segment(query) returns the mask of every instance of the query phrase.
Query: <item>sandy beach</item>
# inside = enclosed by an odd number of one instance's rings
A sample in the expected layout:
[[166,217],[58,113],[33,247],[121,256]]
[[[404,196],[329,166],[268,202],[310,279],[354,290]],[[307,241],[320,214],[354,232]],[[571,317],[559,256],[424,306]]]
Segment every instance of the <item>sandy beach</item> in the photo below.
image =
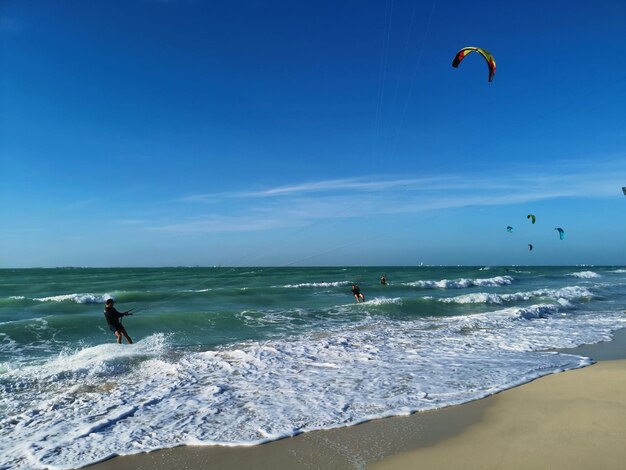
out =
[[615,340],[565,351],[589,356],[599,362],[589,367],[551,375],[480,400],[435,411],[373,421],[357,426],[307,433],[291,438],[252,447],[190,446],[116,458],[88,467],[93,470],[172,468],[199,469],[204,468],[227,469],[253,468],[260,469],[358,469],[459,468],[478,469],[515,468],[586,469],[590,468],[621,469],[626,458],[626,448],[623,444],[626,436],[626,332],[622,330],[615,335]]
[[371,466],[372,469],[410,469],[418,465],[427,468],[504,469],[587,469],[591,468],[612,469],[623,469],[626,458],[624,443],[626,436],[626,401],[623,394],[626,389],[626,360],[602,362],[584,369],[546,377],[530,384],[507,391],[492,399],[480,422],[465,429],[460,435],[439,442],[435,445],[395,455]]

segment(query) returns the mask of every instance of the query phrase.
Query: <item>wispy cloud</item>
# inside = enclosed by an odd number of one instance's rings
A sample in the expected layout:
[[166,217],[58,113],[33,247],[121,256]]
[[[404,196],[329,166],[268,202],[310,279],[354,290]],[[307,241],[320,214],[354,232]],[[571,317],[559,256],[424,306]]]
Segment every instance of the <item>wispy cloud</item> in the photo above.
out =
[[[275,187],[262,190],[196,194],[179,198],[174,202],[218,202],[224,199],[235,198],[266,198],[303,195],[315,193],[377,192],[390,190],[401,191],[428,191],[452,189],[472,188],[476,184],[464,178],[444,176],[446,177],[370,179],[364,178],[340,179],[302,183]],[[511,187],[510,184],[492,182],[492,185],[503,189]]]
[[[179,202],[219,202],[218,210],[211,214],[151,227],[155,230],[184,233],[217,232],[246,232],[307,225],[319,219],[334,219],[391,214],[402,214],[476,206],[489,206],[519,204],[551,199],[574,198],[601,198],[618,196],[626,178],[626,166],[619,159],[600,164],[574,165],[547,167],[543,173],[518,171],[513,175],[501,173],[488,175],[474,174],[435,176],[420,178],[364,178],[338,179],[292,184],[259,190],[191,195],[177,200]],[[236,198],[237,212],[232,208]]]

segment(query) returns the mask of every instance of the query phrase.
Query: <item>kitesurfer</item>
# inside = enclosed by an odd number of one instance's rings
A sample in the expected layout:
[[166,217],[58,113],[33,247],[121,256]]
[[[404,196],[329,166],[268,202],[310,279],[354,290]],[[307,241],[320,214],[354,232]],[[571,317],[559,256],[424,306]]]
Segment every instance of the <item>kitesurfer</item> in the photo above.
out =
[[126,339],[129,344],[133,343],[132,339],[130,338],[120,320],[122,317],[132,315],[132,313],[126,312],[121,313],[115,309],[113,299],[108,299],[105,304],[104,315],[109,327],[114,333],[117,339],[117,343],[120,344],[122,343],[122,336]]
[[364,296],[361,292],[360,289],[356,283],[352,283],[352,292],[357,302],[357,303],[364,302]]
[[387,281],[385,276],[383,275],[382,274],[380,281],[381,285],[387,285]]

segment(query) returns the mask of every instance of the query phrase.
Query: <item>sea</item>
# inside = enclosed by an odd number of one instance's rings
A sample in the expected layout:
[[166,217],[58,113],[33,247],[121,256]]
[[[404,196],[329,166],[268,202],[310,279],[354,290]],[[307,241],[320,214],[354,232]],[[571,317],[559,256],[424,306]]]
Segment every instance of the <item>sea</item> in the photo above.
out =
[[[545,375],[589,365],[593,359],[555,351],[562,348],[611,340],[613,331],[626,327],[626,267],[573,266],[569,267],[461,267],[417,266],[409,267],[372,267],[156,268],[100,269],[77,268],[0,270],[0,469],[76,468],[117,456],[185,445],[254,445],[310,431],[355,425],[368,420],[435,409],[475,400]],[[122,321],[135,344],[117,344],[103,317],[104,302],[111,297],[119,311],[136,310]],[[356,281],[366,300],[357,304],[350,290]],[[384,274],[389,284],[379,283]]]

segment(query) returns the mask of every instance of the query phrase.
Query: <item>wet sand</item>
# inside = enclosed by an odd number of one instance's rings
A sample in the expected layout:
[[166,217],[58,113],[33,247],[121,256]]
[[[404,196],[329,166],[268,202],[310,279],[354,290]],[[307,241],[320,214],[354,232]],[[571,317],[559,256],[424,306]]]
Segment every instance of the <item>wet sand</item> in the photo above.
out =
[[94,470],[159,469],[364,469],[410,469],[419,468],[442,469],[514,469],[519,468],[582,469],[594,468],[623,469],[626,458],[626,329],[616,333],[614,341],[561,351],[590,357],[601,362],[585,368],[551,375],[480,400],[439,410],[372,421],[356,426],[308,433],[253,447],[188,446],[114,458],[87,468]]

